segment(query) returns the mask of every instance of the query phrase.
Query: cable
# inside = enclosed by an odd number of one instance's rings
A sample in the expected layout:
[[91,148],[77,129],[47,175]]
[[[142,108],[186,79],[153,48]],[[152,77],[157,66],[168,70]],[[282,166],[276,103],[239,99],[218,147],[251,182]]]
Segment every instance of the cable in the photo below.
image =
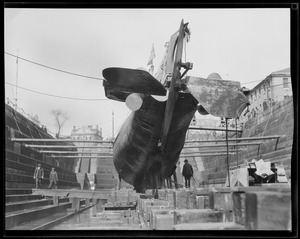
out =
[[[84,75],[79,74],[66,71],[51,67],[35,62],[26,59],[15,55],[7,52],[5,52],[5,54],[15,57],[18,59],[20,59],[24,61],[26,61],[30,63],[38,65],[46,68],[54,70],[68,74],[74,75],[76,76],[88,78],[93,79],[99,80],[103,80],[105,79],[94,77],[92,77]],[[256,81],[252,81],[244,83],[242,84],[248,84],[261,81],[262,80],[254,80]],[[186,54],[186,48],[185,50],[185,56]]]
[[5,81],[5,83],[18,88],[29,91],[40,94],[49,96],[54,97],[67,99],[78,100],[82,100],[95,101],[110,100],[108,99],[90,99],[78,98],[68,97],[53,95],[45,93],[44,93],[37,91],[31,90],[23,87],[17,86],[8,82]]
[[84,75],[79,74],[66,71],[51,67],[35,62],[26,59],[12,54],[7,52],[5,52],[5,54],[15,57],[24,61],[29,62],[33,64],[34,64],[50,69],[54,70],[68,74],[74,75],[76,76],[88,78],[92,79],[101,80],[105,80],[100,78],[94,77],[92,77]]

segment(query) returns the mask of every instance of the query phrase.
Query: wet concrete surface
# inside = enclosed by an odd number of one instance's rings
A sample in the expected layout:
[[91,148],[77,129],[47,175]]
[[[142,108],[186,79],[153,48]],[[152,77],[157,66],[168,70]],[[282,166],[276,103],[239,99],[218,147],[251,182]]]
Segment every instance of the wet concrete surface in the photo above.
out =
[[138,218],[134,218],[128,215],[128,213],[123,210],[117,211],[104,211],[98,207],[95,215],[93,207],[80,213],[75,215],[71,218],[63,222],[58,225],[51,228],[48,230],[144,230],[146,229],[140,222]]

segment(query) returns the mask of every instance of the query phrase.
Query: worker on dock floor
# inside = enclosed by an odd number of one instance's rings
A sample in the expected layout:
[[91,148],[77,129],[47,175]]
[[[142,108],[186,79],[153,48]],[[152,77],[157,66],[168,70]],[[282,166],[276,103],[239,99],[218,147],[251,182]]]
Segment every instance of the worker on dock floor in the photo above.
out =
[[185,186],[186,188],[190,188],[190,180],[193,175],[193,167],[189,164],[187,159],[184,160],[185,164],[183,166],[182,174],[185,179]]
[[54,184],[55,189],[57,189],[57,183],[58,179],[57,172],[56,172],[54,167],[52,167],[52,170],[49,175],[49,180],[50,182],[48,188],[50,189],[52,188],[52,184]]
[[37,166],[35,170],[33,178],[36,180],[36,187],[38,190],[41,186],[42,180],[44,177],[44,172],[43,168],[42,168],[40,163],[38,164],[37,165]]

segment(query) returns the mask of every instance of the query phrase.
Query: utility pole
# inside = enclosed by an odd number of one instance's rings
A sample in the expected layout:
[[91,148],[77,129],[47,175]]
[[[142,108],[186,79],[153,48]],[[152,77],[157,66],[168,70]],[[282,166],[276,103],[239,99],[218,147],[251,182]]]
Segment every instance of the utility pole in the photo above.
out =
[[16,91],[15,106],[15,110],[17,110],[17,106],[18,102],[17,103],[18,99],[18,51],[17,49],[17,53],[16,68],[17,66],[16,73]]
[[114,113],[112,110],[112,139],[114,139]]

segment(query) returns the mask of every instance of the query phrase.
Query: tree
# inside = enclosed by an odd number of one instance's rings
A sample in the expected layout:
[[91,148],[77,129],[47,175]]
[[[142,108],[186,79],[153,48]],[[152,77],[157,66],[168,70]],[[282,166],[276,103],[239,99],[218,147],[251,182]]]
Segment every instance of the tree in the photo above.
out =
[[60,109],[55,109],[57,110],[53,110],[52,109],[51,114],[54,116],[56,124],[58,128],[58,130],[56,134],[56,138],[59,138],[60,136],[61,130],[64,124],[69,118],[69,117],[66,112],[65,112]]

